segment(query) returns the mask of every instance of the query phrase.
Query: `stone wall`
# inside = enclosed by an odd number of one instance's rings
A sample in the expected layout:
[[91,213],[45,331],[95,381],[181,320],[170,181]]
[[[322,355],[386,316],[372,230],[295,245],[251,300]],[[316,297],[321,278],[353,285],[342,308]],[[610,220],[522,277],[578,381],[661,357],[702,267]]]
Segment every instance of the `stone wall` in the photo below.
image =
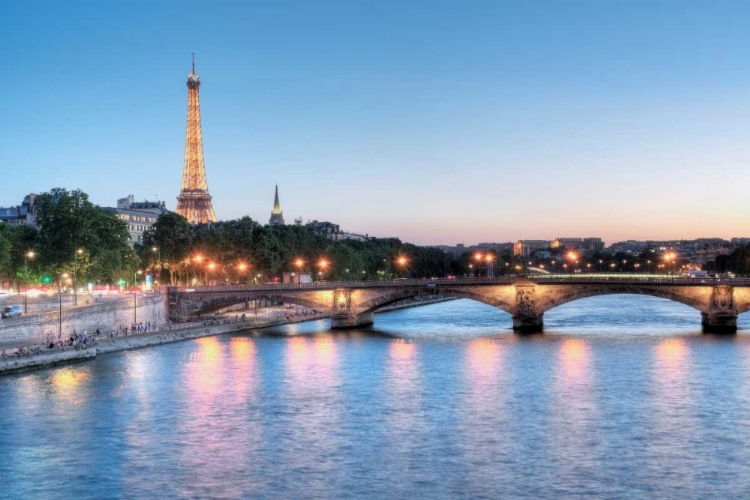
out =
[[[121,300],[111,301],[62,310],[62,332],[63,338],[75,332],[80,333],[85,329],[93,331],[98,328],[107,331],[116,329],[122,325],[129,325],[135,321],[140,322],[150,322],[160,325],[167,323],[164,296],[157,294],[137,296],[137,308],[135,312],[133,297]],[[54,334],[57,338],[60,322],[60,315],[58,311],[27,315],[17,318],[3,320],[0,329],[0,344],[27,344],[43,340],[48,332]]]

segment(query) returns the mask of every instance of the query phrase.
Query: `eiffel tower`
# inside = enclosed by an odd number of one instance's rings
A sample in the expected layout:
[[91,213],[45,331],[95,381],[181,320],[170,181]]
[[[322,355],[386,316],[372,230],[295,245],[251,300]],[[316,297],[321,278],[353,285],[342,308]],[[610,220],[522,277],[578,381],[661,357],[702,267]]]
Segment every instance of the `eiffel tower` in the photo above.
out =
[[176,212],[186,218],[190,224],[199,224],[217,221],[208,191],[203,154],[199,94],[200,81],[199,76],[195,71],[194,56],[193,53],[192,64],[192,70],[187,79],[188,96],[187,119],[184,166],[181,190],[179,195]]

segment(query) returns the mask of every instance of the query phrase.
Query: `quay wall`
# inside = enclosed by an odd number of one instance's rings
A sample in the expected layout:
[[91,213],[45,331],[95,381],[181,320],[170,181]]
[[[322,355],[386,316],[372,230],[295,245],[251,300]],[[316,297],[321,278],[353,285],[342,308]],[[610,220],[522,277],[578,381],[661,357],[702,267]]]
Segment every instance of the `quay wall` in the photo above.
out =
[[[62,337],[65,338],[74,333],[82,333],[86,328],[90,333],[98,328],[104,331],[116,329],[121,325],[129,325],[134,322],[150,322],[161,325],[167,322],[164,296],[160,294],[146,294],[138,296],[135,302],[132,297],[121,300],[109,301],[62,310]],[[46,333],[53,333],[56,339],[60,326],[60,311],[50,311],[41,313],[26,315],[16,318],[2,320],[0,327],[0,344],[30,344],[44,341]],[[133,307],[137,305],[137,312]]]

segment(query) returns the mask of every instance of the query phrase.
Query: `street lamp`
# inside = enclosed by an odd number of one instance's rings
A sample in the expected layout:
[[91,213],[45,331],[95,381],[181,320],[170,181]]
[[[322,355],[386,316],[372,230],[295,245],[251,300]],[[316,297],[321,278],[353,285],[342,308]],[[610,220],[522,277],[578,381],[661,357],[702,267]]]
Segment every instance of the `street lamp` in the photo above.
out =
[[138,271],[134,271],[134,285],[133,289],[134,305],[134,324],[137,324],[137,275],[139,275],[143,272],[140,270],[136,270]]
[[212,273],[216,266],[216,264],[212,262],[206,266],[205,273],[206,281],[206,285],[209,285],[209,269]]
[[402,272],[404,271],[408,263],[408,259],[405,256],[401,255],[403,256],[399,256],[396,260],[397,265],[400,267]]
[[327,269],[329,265],[329,262],[325,259],[321,259],[318,265],[320,269],[319,274],[318,272],[319,277],[319,281],[321,279],[324,273]]
[[161,264],[161,251],[160,247],[153,246],[151,251],[158,254],[158,262],[157,260],[158,268],[158,272],[157,276],[160,281],[161,279],[161,273],[162,269]]
[[27,299],[28,287],[28,272],[27,259],[31,259],[34,258],[35,254],[33,251],[28,251],[24,256],[24,279],[25,283],[24,298],[24,314],[28,313]]
[[[248,266],[246,263],[239,263],[237,267],[239,271],[240,275],[243,275]],[[241,284],[241,279],[239,281]]]
[[73,275],[74,297],[74,305],[77,305],[77,257],[78,255],[83,253],[83,249],[77,249],[74,253],[74,266]]
[[61,339],[62,329],[62,280],[68,277],[68,273],[63,273],[60,277],[58,282],[59,302],[59,322],[58,339]]
[[[197,254],[191,259],[193,260],[198,263],[197,264],[199,267],[201,262],[202,262],[203,256],[199,254]],[[198,279],[197,278],[197,272],[195,266],[193,266],[194,276],[194,278]]]
[[[577,265],[578,259],[577,261],[578,255],[574,252],[572,251],[567,254],[568,259],[570,259],[571,263],[571,275],[574,269],[573,266],[574,261]],[[564,265],[564,267],[568,267],[566,266]]]
[[494,263],[493,265],[494,258],[492,254],[488,253],[487,253],[485,257],[485,259],[487,263],[487,277],[494,277]]

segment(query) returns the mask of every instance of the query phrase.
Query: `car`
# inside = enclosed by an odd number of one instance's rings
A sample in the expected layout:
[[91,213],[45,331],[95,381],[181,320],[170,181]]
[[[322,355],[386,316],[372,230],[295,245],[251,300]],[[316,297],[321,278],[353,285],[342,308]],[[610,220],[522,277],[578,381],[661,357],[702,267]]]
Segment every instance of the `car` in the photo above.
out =
[[21,317],[21,307],[17,305],[7,306],[0,311],[0,318],[6,318]]

